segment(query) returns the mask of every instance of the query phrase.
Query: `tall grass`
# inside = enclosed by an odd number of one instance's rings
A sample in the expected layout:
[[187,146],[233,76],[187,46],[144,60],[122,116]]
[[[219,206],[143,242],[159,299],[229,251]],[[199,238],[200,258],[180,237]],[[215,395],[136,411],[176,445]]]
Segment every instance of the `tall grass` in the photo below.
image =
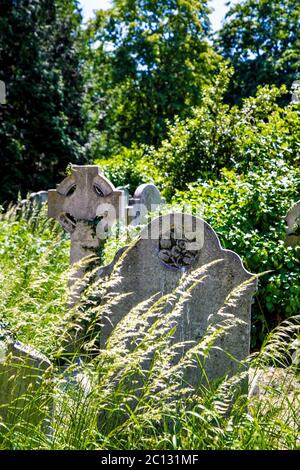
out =
[[[186,380],[185,371],[196,365],[205,374],[205,362],[220,335],[231,334],[237,322],[227,314],[227,304],[217,313],[219,321],[208,329],[207,333],[197,345],[190,348],[185,344],[175,346],[172,342],[177,320],[182,313],[184,305],[196,286],[203,281],[211,266],[207,265],[192,274],[183,277],[177,289],[162,298],[154,297],[132,309],[113,330],[105,348],[99,351],[97,339],[102,322],[112,306],[119,298],[109,296],[109,286],[95,280],[93,271],[87,273],[85,287],[76,306],[68,310],[66,306],[69,298],[68,277],[69,242],[58,226],[46,218],[45,208],[19,214],[14,206],[0,219],[0,315],[8,324],[15,338],[35,347],[50,358],[54,365],[51,377],[47,376],[37,391],[28,393],[22,409],[18,414],[13,425],[0,427],[0,449],[278,449],[299,449],[300,401],[299,369],[292,359],[293,345],[299,333],[300,317],[295,317],[285,322],[267,337],[260,352],[247,358],[233,377],[222,377],[213,383],[204,381],[197,391]],[[48,423],[30,424],[28,416],[36,403],[48,419]],[[249,385],[252,395],[246,394],[239,386],[246,377],[250,366]],[[241,286],[227,299],[228,304],[236,301],[245,286]],[[109,282],[120,283],[118,267]],[[185,353],[178,358],[178,348],[186,348]],[[74,348],[66,348],[67,341],[73,341]]]

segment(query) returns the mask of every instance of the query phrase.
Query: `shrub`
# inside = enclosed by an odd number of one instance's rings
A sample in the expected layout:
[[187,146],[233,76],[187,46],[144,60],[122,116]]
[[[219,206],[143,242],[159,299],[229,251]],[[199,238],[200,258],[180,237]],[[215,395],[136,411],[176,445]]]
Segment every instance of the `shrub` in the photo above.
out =
[[259,88],[256,97],[245,99],[241,110],[235,106],[231,107],[223,103],[223,95],[228,82],[220,77],[216,82],[215,87],[207,90],[202,106],[194,109],[192,117],[186,120],[178,120],[169,127],[168,138],[163,141],[161,147],[157,150],[153,150],[150,156],[157,166],[163,177],[161,184],[166,196],[171,197],[176,189],[181,190],[187,189],[189,184],[199,178],[204,179],[219,178],[222,168],[233,169],[239,172],[244,173],[257,166],[267,168],[272,161],[279,158],[295,166],[299,165],[300,159],[300,121],[296,106],[281,108],[276,104],[276,100],[286,92],[285,86],[278,90],[274,87]]
[[138,148],[134,146],[130,149],[123,147],[122,152],[112,158],[96,160],[94,163],[100,165],[106,177],[117,187],[126,187],[132,195],[138,186],[143,183],[158,181],[158,174],[154,167],[144,154],[146,148]]

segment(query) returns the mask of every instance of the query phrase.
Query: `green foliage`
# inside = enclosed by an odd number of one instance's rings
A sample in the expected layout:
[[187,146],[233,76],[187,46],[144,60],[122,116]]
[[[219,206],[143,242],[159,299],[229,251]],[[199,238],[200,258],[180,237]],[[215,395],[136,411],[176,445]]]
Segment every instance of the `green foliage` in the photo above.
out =
[[1,318],[7,321],[15,337],[30,344],[45,353],[49,352],[49,339],[53,333],[53,330],[61,320],[68,297],[66,272],[69,265],[69,243],[65,238],[61,229],[56,222],[47,220],[45,205],[40,212],[39,206],[18,208],[13,205],[8,211],[0,216],[0,289],[1,293],[0,300]]
[[220,238],[223,247],[237,252],[242,258],[247,269],[251,272],[257,273],[271,271],[260,279],[259,288],[252,311],[252,347],[258,347],[268,331],[285,318],[298,314],[300,310],[300,247],[288,247],[284,246],[285,232],[285,225],[284,218],[293,201],[297,200],[300,189],[300,169],[292,167],[280,159],[272,159],[267,169],[262,168],[251,170],[245,175],[232,171],[224,170],[220,179],[216,181],[210,181],[200,180],[196,183],[190,185],[188,192],[178,192],[174,200],[178,203],[191,206],[192,210],[211,224]]
[[[300,45],[299,38],[300,5],[298,0],[244,0],[231,7],[226,16],[224,25],[219,32],[219,36],[216,42],[219,50],[223,57],[229,60],[234,68],[235,72],[227,98],[230,102],[240,103],[243,97],[254,95],[258,85],[273,84],[279,86],[285,83],[289,89],[292,81],[296,79],[299,72],[299,49]],[[285,103],[290,99],[286,98]]]
[[[266,337],[260,353],[240,364],[240,371],[230,378],[225,376],[196,390],[181,385],[185,368],[201,363],[205,365],[206,356],[213,353],[220,334],[231,334],[236,325],[235,321],[226,316],[226,304],[221,308],[225,318],[208,331],[201,341],[186,354],[178,365],[172,363],[177,350],[171,347],[175,318],[182,314],[184,303],[209,269],[208,265],[189,275],[184,275],[177,289],[170,295],[160,300],[151,299],[132,310],[113,331],[106,346],[90,362],[79,362],[76,354],[70,357],[70,363],[63,370],[55,366],[50,377],[46,377],[37,391],[28,393],[21,410],[16,408],[16,421],[12,426],[0,426],[0,449],[84,450],[141,449],[191,450],[208,449],[299,449],[299,380],[296,367],[291,364],[292,345],[299,331],[299,317],[287,321]],[[0,299],[1,311],[12,313],[14,329],[17,338],[37,346],[53,358],[59,354],[65,338],[61,323],[64,313],[68,293],[66,265],[66,243],[62,240],[58,250],[56,245],[61,233],[57,225],[46,220],[44,211],[21,220],[14,209],[2,216],[0,221],[2,236],[0,246],[4,256],[1,260],[1,272],[5,272],[6,278],[1,280]],[[83,317],[97,318],[99,323],[108,310],[90,294],[106,291],[106,286],[102,280],[88,286],[87,291],[82,292],[73,326],[79,325]],[[28,423],[28,413],[37,402],[45,413],[54,400],[55,405],[51,418],[51,433],[46,433],[43,427]],[[250,365],[250,389],[260,386],[260,395],[249,397],[241,393],[240,384],[246,377],[245,368]],[[16,242],[8,237],[8,225],[15,228]],[[39,268],[33,273],[31,263],[33,255]],[[22,296],[10,288],[22,284]],[[153,357],[150,367],[145,370],[145,358]],[[31,316],[33,302],[38,315]],[[48,249],[47,263],[41,260]],[[118,272],[113,275],[112,282],[117,282]],[[148,321],[155,318],[155,327]],[[163,310],[167,304],[168,310],[167,316]],[[15,403],[9,409],[13,415]],[[236,299],[243,286],[235,293]],[[118,303],[118,297],[110,300]],[[87,347],[95,347],[92,341]]]
[[44,189],[55,184],[69,162],[77,163],[83,160],[83,125],[82,104],[83,84],[80,48],[80,29],[81,19],[76,0],[58,0],[50,2],[46,0],[16,1],[2,0],[0,8],[0,79],[6,83],[7,97],[7,104],[1,107],[0,118],[0,201],[16,200],[19,191],[24,195],[29,191]]
[[247,172],[252,166],[267,168],[270,162],[278,158],[295,165],[299,165],[300,159],[299,139],[300,135],[300,123],[297,108],[290,106],[283,108],[279,107],[275,101],[285,93],[285,88],[277,89],[273,87],[259,88],[256,97],[245,99],[240,110],[237,106],[230,107],[223,102],[224,93],[228,84],[229,74],[225,71],[215,79],[214,87],[206,89],[205,98],[201,106],[194,109],[192,117],[185,120],[177,119],[174,125],[170,125],[168,136],[162,143],[161,147],[153,151],[151,157],[158,167],[165,180],[160,184],[168,197],[173,194],[175,189],[183,190],[187,189],[189,183],[195,181],[199,178],[206,179],[219,177],[222,167],[234,168],[239,172]]
[[[84,136],[89,135],[85,148],[90,159],[99,164],[116,186],[127,186],[131,194],[141,182],[153,181],[158,184],[171,203],[203,217],[216,230],[224,248],[233,250],[241,256],[247,269],[253,273],[267,272],[261,279],[252,312],[252,347],[260,352],[239,366],[251,365],[250,387],[260,374],[267,378],[264,395],[253,398],[240,394],[239,385],[245,374],[239,373],[231,378],[225,377],[194,392],[181,387],[184,367],[202,363],[213,350],[220,329],[209,330],[190,356],[186,355],[179,367],[174,366],[171,339],[174,329],[174,318],[182,312],[181,307],[201,277],[184,277],[178,290],[160,301],[150,299],[129,313],[114,330],[105,348],[95,351],[101,318],[110,311],[98,298],[105,298],[105,284],[92,281],[94,272],[89,272],[88,286],[74,308],[67,308],[70,292],[68,286],[69,242],[59,226],[46,218],[46,206],[11,207],[0,216],[0,341],[12,333],[13,337],[37,348],[55,363],[51,381],[46,381],[35,395],[26,397],[22,411],[16,409],[16,424],[8,428],[0,423],[0,449],[299,449],[299,371],[293,363],[292,354],[297,334],[299,338],[300,286],[300,247],[285,247],[285,214],[294,201],[299,200],[300,180],[300,130],[299,107],[277,105],[291,100],[283,83],[289,87],[299,68],[299,2],[295,0],[246,0],[231,8],[216,44],[221,54],[233,67],[231,72],[209,44],[208,0],[116,0],[109,11],[99,11],[82,36],[77,0],[36,1],[2,0],[0,7],[0,79],[6,82],[7,104],[0,109],[0,201],[16,198],[17,194],[55,185],[69,163],[84,163]],[[51,435],[46,436],[43,429],[29,425],[26,416],[37,402],[45,412],[53,399],[55,403]],[[66,340],[70,339],[70,327],[79,333],[83,354],[97,353],[92,360],[81,363],[76,352],[70,356],[64,372],[58,365],[66,356]],[[125,230],[118,239],[111,238],[103,255],[107,262],[129,234]],[[235,325],[229,321],[223,326],[229,335]],[[145,358],[153,357],[150,369],[144,370]],[[164,303],[168,303],[168,315],[162,314]],[[149,325],[155,317],[155,329]],[[267,377],[276,375],[274,383]],[[83,84],[88,92],[83,97]],[[226,102],[240,104],[231,107]]]
[[130,147],[133,142],[156,145],[160,142],[166,131],[166,119],[173,120],[175,115],[183,116],[189,113],[190,106],[198,104],[201,100],[203,85],[210,82],[220,60],[207,41],[209,27],[207,0],[169,0],[165,1],[133,0],[116,1],[114,7],[106,11],[98,10],[95,21],[91,22],[86,34],[91,48],[87,52],[86,78],[90,87],[86,105],[92,131],[90,144],[91,158],[105,157],[119,151],[120,146]]
[[100,165],[106,177],[117,187],[126,187],[133,196],[136,189],[140,184],[156,181],[159,179],[159,174],[152,162],[147,159],[147,149],[134,146],[132,149],[122,148],[119,154],[112,156],[114,157],[95,160],[94,163]]
[[284,218],[293,201],[299,200],[300,182],[299,164],[300,160],[300,124],[298,108],[294,106],[280,107],[276,102],[285,92],[285,88],[277,89],[273,87],[259,88],[256,96],[244,100],[241,108],[230,107],[222,102],[228,79],[225,73],[225,79],[220,76],[213,87],[206,92],[205,105],[195,108],[193,116],[185,120],[179,120],[169,128],[169,135],[158,150],[154,150],[152,156],[165,178],[159,182],[166,195],[170,198],[178,188],[174,201],[191,204],[198,213],[214,227],[222,241],[223,245],[241,255],[248,269],[252,272],[273,271],[262,279],[253,312],[253,325],[252,344],[254,348],[261,343],[267,331],[283,319],[299,313],[299,249],[288,248],[284,246],[285,229]]

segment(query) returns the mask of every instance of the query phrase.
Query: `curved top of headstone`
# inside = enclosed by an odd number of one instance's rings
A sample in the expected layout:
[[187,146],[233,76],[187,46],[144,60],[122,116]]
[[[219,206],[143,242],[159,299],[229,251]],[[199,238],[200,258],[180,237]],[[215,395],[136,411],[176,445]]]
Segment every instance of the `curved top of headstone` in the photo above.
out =
[[218,236],[210,225],[202,219],[189,214],[179,213],[173,213],[160,216],[152,220],[142,231],[138,240],[131,246],[124,247],[119,250],[111,264],[100,269],[100,275],[104,276],[111,273],[114,267],[125,250],[127,250],[127,254],[124,260],[126,264],[126,258],[130,258],[136,252],[140,252],[140,258],[135,259],[134,265],[136,271],[137,266],[142,265],[146,270],[146,265],[151,265],[151,269],[164,269],[170,272],[181,274],[193,268],[195,269],[212,261],[218,259],[226,260],[226,263],[230,263],[234,268],[239,277],[244,281],[254,276],[246,270],[239,255],[232,251],[222,248]]
[[29,201],[34,202],[38,204],[43,204],[48,201],[48,192],[43,190],[40,191],[31,193],[29,196]]
[[145,183],[147,184],[141,184],[136,190],[134,194],[134,199],[138,199],[140,203],[146,207],[148,211],[151,211],[151,206],[160,204],[163,202],[162,198],[158,189],[155,185],[150,183]]

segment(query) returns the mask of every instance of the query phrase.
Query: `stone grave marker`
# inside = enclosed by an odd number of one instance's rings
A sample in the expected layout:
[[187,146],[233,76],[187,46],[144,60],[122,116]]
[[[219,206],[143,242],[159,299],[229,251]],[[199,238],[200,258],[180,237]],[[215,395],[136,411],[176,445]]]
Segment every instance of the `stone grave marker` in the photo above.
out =
[[[192,294],[185,304],[182,312],[177,321],[177,326],[172,343],[189,342],[189,346],[183,347],[184,351],[193,346],[204,336],[208,326],[217,324],[221,319],[218,312],[233,289],[248,281],[243,291],[233,304],[229,305],[225,310],[235,318],[242,321],[232,329],[231,333],[223,336],[219,344],[224,351],[214,349],[204,365],[209,380],[220,378],[226,374],[232,374],[238,369],[238,364],[235,360],[244,360],[250,353],[251,304],[257,285],[257,279],[245,269],[239,256],[234,252],[222,249],[218,238],[213,229],[203,220],[191,215],[178,213],[159,217],[153,220],[142,232],[139,240],[124,253],[124,249],[120,250],[111,264],[100,269],[99,276],[105,278],[110,276],[117,264],[122,281],[111,289],[110,294],[130,294],[110,307],[109,318],[101,320],[103,324],[100,335],[100,348],[104,348],[113,329],[135,306],[157,294],[161,296],[170,293],[175,289],[184,273],[190,273],[214,261],[220,260],[209,268],[206,278],[194,288]],[[191,368],[188,375],[189,382],[195,386],[199,385],[199,369]]]
[[[71,174],[60,183],[55,190],[48,190],[48,218],[55,218],[70,235],[71,239],[70,258],[70,265],[76,263],[89,256],[101,256],[102,242],[109,234],[109,229],[117,222],[125,224],[133,223],[139,226],[145,219],[147,210],[157,206],[162,200],[156,187],[150,184],[141,185],[135,193],[134,198],[130,198],[128,191],[116,189],[112,183],[101,174],[100,167],[93,165],[79,166],[73,165]],[[85,288],[83,284],[75,285],[76,281],[84,277],[86,270],[86,264],[77,268],[69,280],[69,286],[76,285],[70,296],[69,308],[76,306],[80,293]],[[73,349],[72,338],[66,348],[69,351]]]
[[131,199],[127,191],[115,188],[111,182],[101,174],[100,167],[93,165],[79,166],[73,165],[72,174],[64,179],[55,190],[48,190],[48,217],[56,219],[71,236],[71,244],[70,263],[73,264],[90,255],[97,254],[102,240],[106,238],[110,227],[116,222],[127,224],[134,221],[135,226],[144,223],[147,211],[163,202],[158,190],[153,184],[140,185]]
[[142,225],[147,223],[147,215],[149,212],[153,212],[160,207],[165,203],[164,199],[161,196],[159,191],[157,187],[153,184],[148,183],[140,185],[136,190],[133,197],[129,199],[129,203],[127,211],[127,222],[133,226],[138,225]]
[[27,199],[24,199],[19,202],[17,208],[18,213],[23,217],[27,218],[28,219],[33,213],[34,208],[38,209],[39,210],[48,200],[48,192],[46,191],[41,191],[37,192],[34,192],[29,195]]
[[100,224],[104,234],[113,223],[118,219],[124,217],[123,197],[123,192],[117,189],[101,174],[98,166],[86,165],[88,166],[73,166],[71,175],[67,177],[58,185],[57,190],[48,190],[48,217],[57,219],[64,229],[71,234],[71,242],[70,263],[73,264],[88,256],[97,254],[100,247],[101,240],[97,235],[100,234],[100,229],[96,235],[96,224],[97,218],[102,218]]
[[[3,421],[5,425],[11,425],[18,422],[18,416],[21,412],[25,422],[32,424],[37,424],[46,419],[46,415],[41,412],[40,403],[36,396],[43,380],[46,374],[51,372],[51,363],[47,358],[32,348],[21,343],[14,341],[10,335],[2,329],[0,329],[0,421]],[[24,408],[26,412],[24,415]]]
[[297,203],[293,205],[291,209],[288,212],[285,219],[287,225],[286,236],[285,244],[288,246],[296,246],[300,245],[300,201],[297,202]]

